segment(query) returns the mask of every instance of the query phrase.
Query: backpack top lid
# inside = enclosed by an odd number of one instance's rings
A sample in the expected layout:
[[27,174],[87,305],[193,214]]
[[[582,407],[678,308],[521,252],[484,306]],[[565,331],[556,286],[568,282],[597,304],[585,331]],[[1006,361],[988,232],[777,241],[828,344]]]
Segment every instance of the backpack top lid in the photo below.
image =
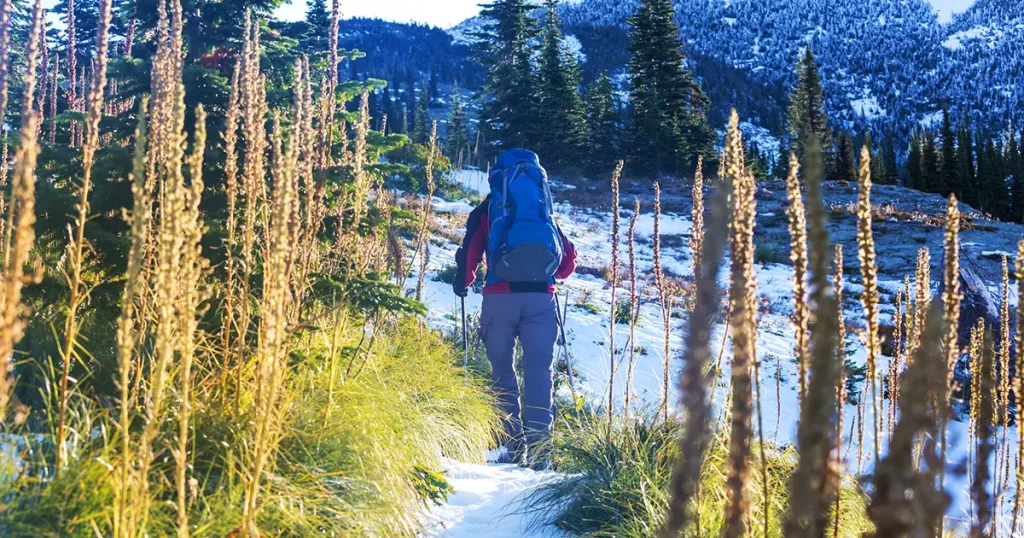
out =
[[542,171],[544,170],[540,163],[539,158],[536,153],[525,149],[518,148],[505,151],[498,158],[496,163],[491,169],[489,180],[489,185],[492,191],[501,191],[504,180],[504,175],[505,171],[514,167],[523,165],[535,167]]

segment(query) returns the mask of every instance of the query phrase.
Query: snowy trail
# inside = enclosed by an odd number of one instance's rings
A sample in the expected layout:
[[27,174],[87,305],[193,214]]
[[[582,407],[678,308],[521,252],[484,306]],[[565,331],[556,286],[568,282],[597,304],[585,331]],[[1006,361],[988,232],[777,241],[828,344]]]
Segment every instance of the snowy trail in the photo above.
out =
[[429,537],[457,538],[556,538],[564,535],[553,529],[532,529],[530,518],[518,512],[522,499],[531,489],[558,479],[558,475],[551,472],[539,472],[510,465],[479,465],[448,461],[446,467],[451,485],[455,491],[446,505],[433,509],[429,515],[424,536]]
[[[758,295],[763,306],[759,313],[757,350],[761,366],[764,437],[786,447],[795,441],[799,411],[797,392],[797,366],[793,356],[794,328],[792,324],[792,267],[776,264],[757,265]],[[457,491],[449,504],[432,512],[435,534],[427,535],[460,538],[481,530],[512,533],[494,535],[547,538],[551,534],[528,534],[522,517],[511,515],[525,491],[556,477],[520,469],[450,463],[447,472]],[[605,400],[610,370],[608,349],[610,289],[602,277],[579,273],[563,285],[570,296],[566,328],[573,368],[582,374],[577,387],[591,402]],[[648,282],[653,264],[652,245],[653,219],[645,206],[637,223],[637,262],[641,294],[640,321],[636,331],[637,363],[632,388],[642,405],[656,405],[661,402],[664,365],[661,314],[652,282]],[[587,273],[610,266],[610,216],[606,209],[584,208],[556,203],[556,216],[564,232],[577,247],[579,267]],[[424,299],[430,310],[430,324],[448,332],[456,328],[458,305],[449,285],[429,278],[453,263],[457,244],[447,243],[432,249]],[[853,473],[859,468],[869,474],[873,457],[873,409],[867,405],[863,435],[863,461],[857,465],[858,450],[849,433],[858,413],[855,404],[844,408],[844,454],[847,471]],[[863,326],[863,310],[855,299],[863,290],[861,285],[847,281],[845,312],[848,328],[847,349],[851,363],[864,366],[867,353],[856,331]],[[946,488],[954,500],[947,514],[947,525],[960,526],[970,511],[969,476],[948,474]],[[438,199],[434,203],[441,224],[461,238],[465,215],[473,207],[465,202],[446,202]],[[673,241],[680,246],[664,246],[663,265],[668,274],[692,275],[692,263],[685,240]],[[967,423],[953,421],[949,426],[950,449],[947,456],[950,469],[968,460]],[[691,231],[689,215],[664,213],[661,224],[662,235],[686,239]],[[470,191],[486,194],[486,178],[482,172],[462,172],[454,178]],[[882,319],[890,318],[895,309],[883,299],[903,283],[883,280],[879,285],[883,292]],[[672,319],[671,354],[676,355],[682,345],[684,319]],[[616,324],[617,359],[628,354],[628,326]],[[615,376],[617,404],[621,407],[627,369],[620,365]],[[483,297],[472,292],[466,300],[468,314],[479,312]],[[877,368],[880,380],[888,375],[890,357],[879,357]],[[632,211],[622,210],[622,250],[625,259],[626,225]],[[716,326],[711,344],[717,349],[723,342],[724,325]],[[718,380],[717,404],[726,396],[727,375]],[[722,371],[727,374],[731,351],[727,339]],[[885,424],[890,402],[885,399],[879,412]],[[1012,447],[1016,447],[1016,427],[1007,432]],[[888,442],[888,434],[883,430],[880,441],[883,451]],[[1012,486],[1002,500],[1012,506]],[[628,296],[628,289],[622,288],[619,301]],[[669,374],[676,380],[678,363]],[[678,393],[672,392],[671,401],[678,401]]]

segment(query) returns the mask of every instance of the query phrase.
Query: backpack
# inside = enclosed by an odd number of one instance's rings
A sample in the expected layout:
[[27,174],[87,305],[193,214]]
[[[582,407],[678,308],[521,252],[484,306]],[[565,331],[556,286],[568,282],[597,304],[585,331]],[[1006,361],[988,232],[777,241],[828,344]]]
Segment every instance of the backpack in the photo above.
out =
[[533,283],[551,282],[561,262],[564,251],[560,233],[553,219],[553,209],[547,174],[535,153],[520,148],[504,152],[498,159],[489,176],[490,194],[488,248],[488,282]]

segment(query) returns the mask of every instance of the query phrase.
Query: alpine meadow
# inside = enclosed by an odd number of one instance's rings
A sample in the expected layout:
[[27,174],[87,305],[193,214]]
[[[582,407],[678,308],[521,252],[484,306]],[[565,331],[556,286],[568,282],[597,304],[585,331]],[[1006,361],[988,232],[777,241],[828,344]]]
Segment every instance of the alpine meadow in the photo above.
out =
[[[0,536],[23,537],[796,538],[996,538],[1024,536],[1024,331],[1024,53],[1024,0],[488,0],[476,7],[443,0],[0,0]],[[441,29],[418,20],[425,6],[461,24]]]

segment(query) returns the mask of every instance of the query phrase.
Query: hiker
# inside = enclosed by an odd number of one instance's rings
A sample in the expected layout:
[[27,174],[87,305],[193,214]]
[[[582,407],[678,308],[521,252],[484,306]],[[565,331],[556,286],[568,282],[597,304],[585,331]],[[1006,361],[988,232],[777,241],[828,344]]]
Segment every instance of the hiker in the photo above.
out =
[[[566,279],[575,272],[576,254],[574,247],[554,222],[551,196],[546,172],[533,152],[517,149],[507,151],[499,157],[489,176],[490,195],[469,215],[464,241],[456,256],[457,269],[453,287],[456,296],[466,297],[480,264],[486,255],[487,273],[484,282],[480,332],[492,370],[492,376],[504,416],[504,426],[509,439],[498,462],[540,467],[545,464],[542,447],[549,438],[554,417],[553,378],[554,349],[559,329],[555,296],[555,279]],[[523,349],[522,365],[525,396],[522,401],[514,361],[516,339]]]

